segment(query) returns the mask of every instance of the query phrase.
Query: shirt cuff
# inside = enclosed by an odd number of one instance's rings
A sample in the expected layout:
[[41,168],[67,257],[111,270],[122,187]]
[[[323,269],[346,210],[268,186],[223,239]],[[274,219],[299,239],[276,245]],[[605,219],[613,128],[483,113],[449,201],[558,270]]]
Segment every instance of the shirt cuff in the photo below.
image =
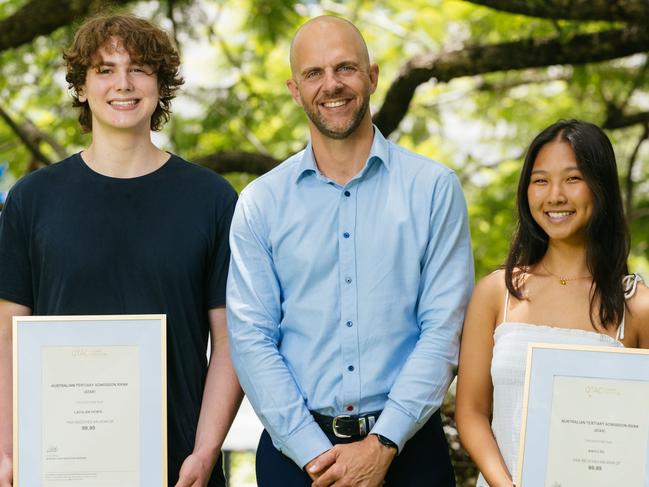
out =
[[371,432],[377,434],[384,436],[397,444],[399,453],[402,451],[405,444],[415,433],[420,427],[412,417],[404,413],[395,407],[385,406]]
[[308,462],[328,450],[333,446],[321,428],[313,420],[313,422],[299,430],[287,439],[279,449],[285,455],[295,462],[300,468],[304,468]]

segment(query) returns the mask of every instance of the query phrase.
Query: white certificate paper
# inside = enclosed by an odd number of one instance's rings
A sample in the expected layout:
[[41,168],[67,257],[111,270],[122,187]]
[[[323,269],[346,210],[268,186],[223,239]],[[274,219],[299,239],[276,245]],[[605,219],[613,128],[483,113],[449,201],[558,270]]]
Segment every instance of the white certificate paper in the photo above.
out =
[[564,376],[555,376],[554,380],[545,483],[545,487],[566,487],[577,486],[600,487],[622,486],[629,487],[644,487],[649,436],[649,383],[635,380],[605,379]]
[[135,346],[45,346],[41,348],[42,378],[42,487],[49,487],[140,487],[140,384],[139,349]]

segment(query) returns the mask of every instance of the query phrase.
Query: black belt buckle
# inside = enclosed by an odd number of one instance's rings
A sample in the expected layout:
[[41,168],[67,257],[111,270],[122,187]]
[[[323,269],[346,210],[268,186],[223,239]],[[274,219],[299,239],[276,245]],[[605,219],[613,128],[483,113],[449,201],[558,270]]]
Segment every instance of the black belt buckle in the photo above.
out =
[[333,418],[332,423],[332,429],[335,436],[339,438],[350,438],[353,436],[347,434],[339,433],[337,427],[338,429],[338,421],[351,418],[351,416],[349,415],[338,415]]

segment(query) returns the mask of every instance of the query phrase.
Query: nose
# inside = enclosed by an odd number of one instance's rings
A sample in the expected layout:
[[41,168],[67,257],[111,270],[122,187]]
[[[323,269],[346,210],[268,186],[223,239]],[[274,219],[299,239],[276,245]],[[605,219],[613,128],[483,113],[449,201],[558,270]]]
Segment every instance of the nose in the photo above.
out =
[[551,184],[548,196],[548,202],[551,204],[562,204],[566,202],[566,197],[564,191],[563,185],[559,184]]
[[327,93],[336,93],[341,89],[343,85],[338,76],[335,70],[326,70],[324,76],[323,84],[322,89]]
[[133,86],[132,79],[131,81],[131,76],[128,70],[118,70],[115,87],[119,91],[128,91],[132,90]]

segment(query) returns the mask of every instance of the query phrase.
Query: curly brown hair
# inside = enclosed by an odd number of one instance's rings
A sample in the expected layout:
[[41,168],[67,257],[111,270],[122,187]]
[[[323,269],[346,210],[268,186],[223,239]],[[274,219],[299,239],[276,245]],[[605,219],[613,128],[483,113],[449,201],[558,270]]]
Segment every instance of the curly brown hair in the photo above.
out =
[[72,44],[63,54],[66,65],[66,80],[72,92],[73,106],[80,108],[79,123],[85,132],[92,131],[92,113],[87,101],[81,102],[79,98],[80,91],[85,83],[87,71],[98,63],[97,51],[114,37],[118,37],[134,63],[151,66],[156,74],[159,90],[159,99],[158,104],[151,118],[151,130],[158,131],[169,119],[171,110],[170,105],[179,87],[185,82],[179,73],[180,59],[178,52],[165,31],[145,20],[129,14],[102,14],[86,20],[77,31]]

